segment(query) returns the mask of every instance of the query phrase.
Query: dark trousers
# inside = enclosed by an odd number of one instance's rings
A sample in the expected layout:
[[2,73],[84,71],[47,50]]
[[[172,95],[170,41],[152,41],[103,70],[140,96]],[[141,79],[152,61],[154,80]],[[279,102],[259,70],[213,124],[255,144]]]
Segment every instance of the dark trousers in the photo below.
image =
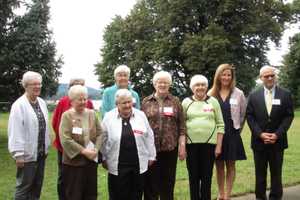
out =
[[267,174],[267,170],[269,164],[270,171],[271,183],[271,187],[269,197],[270,200],[278,200],[282,199],[283,190],[282,187],[282,168],[284,151],[273,148],[269,148],[264,150],[260,151],[253,150],[254,156],[255,169],[256,181],[255,189],[256,199],[264,200],[268,199],[266,198]]
[[139,173],[139,166],[119,166],[118,175],[114,175],[109,173],[108,178],[109,199],[112,200],[142,200],[143,186],[144,179],[144,175]]
[[44,176],[45,158],[41,158],[37,160],[39,161],[33,162],[29,162],[24,164],[24,167],[20,168],[17,168],[16,183],[15,200],[39,200],[41,192],[43,181]]
[[62,177],[62,152],[58,151],[57,152],[57,159],[58,169],[57,186],[58,199],[60,200],[64,200],[65,199],[64,196],[63,180]]
[[89,161],[87,165],[78,167],[63,164],[62,168],[63,182],[64,187],[65,191],[65,199],[68,200],[96,200],[97,198],[97,168],[98,164],[92,161]]
[[212,181],[213,167],[215,159],[215,144],[199,143],[194,144],[187,144],[187,157],[186,162],[189,176],[190,196],[191,200],[211,200],[211,185]]
[[174,190],[176,175],[176,169],[178,153],[177,147],[175,150],[166,152],[158,152],[157,154],[156,161],[148,170],[145,174],[144,198],[144,200],[158,200],[160,197],[160,200],[174,200]]

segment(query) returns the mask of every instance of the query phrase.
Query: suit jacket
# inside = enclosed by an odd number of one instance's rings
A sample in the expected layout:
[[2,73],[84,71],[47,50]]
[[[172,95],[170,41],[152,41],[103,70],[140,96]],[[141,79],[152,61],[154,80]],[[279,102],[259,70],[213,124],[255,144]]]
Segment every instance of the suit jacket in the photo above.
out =
[[[284,149],[288,147],[287,132],[291,124],[294,117],[293,103],[290,92],[280,87],[276,86],[274,99],[280,100],[280,104],[277,100],[276,104],[273,103],[271,112],[269,117],[267,112],[266,103],[265,105],[264,89],[263,87],[256,90],[249,95],[247,108],[246,112],[248,124],[252,133],[251,142],[251,148],[255,150],[263,150],[266,148],[271,147],[279,149]],[[278,138],[275,144],[264,144],[259,135],[263,132],[272,132],[277,134]]]

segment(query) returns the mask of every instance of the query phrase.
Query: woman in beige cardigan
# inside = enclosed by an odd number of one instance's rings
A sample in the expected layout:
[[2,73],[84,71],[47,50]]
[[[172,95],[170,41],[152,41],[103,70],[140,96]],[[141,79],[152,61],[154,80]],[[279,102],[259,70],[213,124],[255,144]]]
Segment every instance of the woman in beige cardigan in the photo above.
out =
[[86,108],[87,96],[87,90],[84,86],[76,85],[71,87],[68,94],[71,101],[72,108],[65,112],[63,114],[59,132],[61,143],[63,147],[63,160],[62,175],[65,199],[68,200],[82,200],[86,199],[93,200],[97,200],[97,157],[100,146],[100,138],[101,130],[99,121],[94,111]]

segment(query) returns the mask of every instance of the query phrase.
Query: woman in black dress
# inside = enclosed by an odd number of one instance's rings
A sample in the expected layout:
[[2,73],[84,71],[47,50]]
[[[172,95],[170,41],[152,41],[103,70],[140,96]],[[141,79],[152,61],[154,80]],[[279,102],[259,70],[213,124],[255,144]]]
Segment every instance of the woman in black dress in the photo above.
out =
[[[223,139],[222,148],[222,152],[216,161],[216,165],[217,179],[219,194],[219,200],[226,200],[230,199],[231,192],[232,190],[236,172],[235,167],[235,160],[245,160],[246,158],[245,152],[240,134],[243,127],[245,115],[246,105],[246,100],[244,95],[242,91],[235,86],[235,76],[233,67],[229,64],[221,64],[217,69],[214,78],[213,88],[209,91],[209,95],[217,98],[220,104],[222,111],[224,121],[225,125],[225,133]],[[225,172],[225,165],[226,167],[226,175]]]

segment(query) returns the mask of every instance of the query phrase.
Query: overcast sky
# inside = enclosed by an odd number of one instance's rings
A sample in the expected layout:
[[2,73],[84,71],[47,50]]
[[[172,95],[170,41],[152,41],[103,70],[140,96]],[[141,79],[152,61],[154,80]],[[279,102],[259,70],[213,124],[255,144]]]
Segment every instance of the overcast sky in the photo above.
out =
[[[98,77],[94,75],[94,64],[100,61],[100,49],[103,45],[102,37],[104,29],[112,20],[115,15],[120,15],[124,17],[129,13],[136,1],[137,0],[89,0],[85,1],[71,0],[50,0],[50,9],[51,16],[50,27],[53,31],[55,41],[57,46],[58,54],[63,56],[64,64],[62,70],[62,76],[59,81],[67,84],[70,78],[79,77],[86,78],[86,85],[97,88],[101,85],[97,82]],[[272,65],[279,65],[282,59],[282,55],[288,52],[288,38],[294,35],[298,28],[296,26],[285,32],[280,48],[275,49],[272,44],[272,50],[268,53],[268,57]]]

